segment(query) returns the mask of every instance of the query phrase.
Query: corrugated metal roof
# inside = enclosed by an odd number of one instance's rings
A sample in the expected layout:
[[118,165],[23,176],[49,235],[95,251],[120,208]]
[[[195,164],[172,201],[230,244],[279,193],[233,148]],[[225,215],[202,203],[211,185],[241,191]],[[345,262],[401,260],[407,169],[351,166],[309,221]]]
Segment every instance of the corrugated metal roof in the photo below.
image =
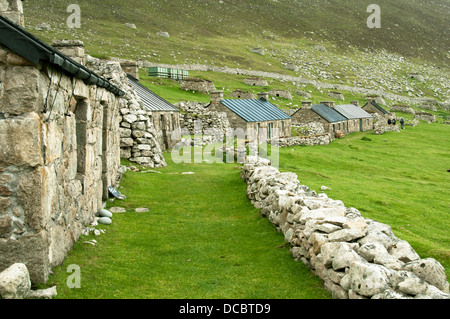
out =
[[312,106],[312,110],[321,116],[327,121],[330,123],[344,121],[348,120],[347,119],[335,110],[324,104],[317,104]]
[[292,118],[277,107],[268,101],[263,99],[225,99],[220,102],[247,122],[259,122],[279,120],[287,120]]
[[335,105],[334,109],[348,119],[371,118],[373,116],[361,108],[353,104],[346,104],[344,105]]
[[151,111],[178,111],[180,110],[167,101],[153,92],[148,88],[139,83],[139,81],[130,75],[127,75],[130,84],[133,88],[143,103],[146,108]]

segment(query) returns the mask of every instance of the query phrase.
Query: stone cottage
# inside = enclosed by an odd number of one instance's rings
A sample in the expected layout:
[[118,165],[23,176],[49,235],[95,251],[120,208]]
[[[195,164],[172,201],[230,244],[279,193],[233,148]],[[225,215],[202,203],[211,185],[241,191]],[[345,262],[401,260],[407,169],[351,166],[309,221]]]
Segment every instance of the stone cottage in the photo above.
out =
[[250,77],[245,79],[244,78],[243,82],[248,85],[255,86],[268,86],[268,82],[264,78],[256,77]]
[[28,268],[32,283],[45,282],[52,268],[60,264],[79,237],[84,226],[92,221],[108,195],[108,186],[116,186],[120,164],[119,127],[119,109],[124,92],[86,67],[35,37],[23,28],[22,1],[0,0],[0,8],[12,21],[0,16],[0,272],[15,263],[24,263]]
[[[329,133],[334,139],[337,133],[340,134],[347,132],[347,119],[331,107],[328,106],[330,105],[334,106],[333,102],[323,102],[320,104],[313,105],[312,102],[304,101],[301,108],[291,115],[292,123],[298,125],[306,125],[310,123],[319,123],[323,125],[325,133]],[[323,104],[325,103],[329,105]]]
[[363,107],[362,105],[362,109],[371,114],[376,113],[384,117],[385,117],[390,113],[387,111],[377,103],[376,103],[375,99],[371,98],[368,98],[366,99],[366,103]]
[[345,104],[341,105],[335,105],[333,108],[347,119],[347,128],[346,133],[349,133],[361,131],[369,131],[373,129],[373,120],[374,122],[373,116],[358,106],[351,104]]
[[180,131],[180,112],[176,107],[143,85],[135,78],[130,75],[128,75],[129,84],[132,86],[143,103],[144,107],[147,109],[148,113],[151,118],[154,128],[157,133],[157,137],[162,150],[169,149],[173,147],[179,140],[179,135],[180,134],[171,134],[176,131]]
[[258,135],[258,140],[263,141],[275,137],[287,137],[291,135],[291,118],[285,113],[277,107],[268,101],[268,93],[258,93],[258,99],[223,99],[223,92],[220,91],[211,93],[211,103],[207,106],[207,110],[226,113],[231,128],[236,129],[243,129],[251,139]]

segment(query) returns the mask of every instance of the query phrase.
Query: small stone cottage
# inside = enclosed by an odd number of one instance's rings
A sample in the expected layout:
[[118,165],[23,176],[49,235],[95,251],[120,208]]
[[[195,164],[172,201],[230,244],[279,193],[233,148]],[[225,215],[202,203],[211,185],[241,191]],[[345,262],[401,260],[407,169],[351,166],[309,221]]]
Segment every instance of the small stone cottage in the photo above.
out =
[[[118,180],[120,163],[119,128],[119,109],[124,92],[80,63],[48,45],[28,32],[23,27],[22,1],[0,0],[0,272],[15,263],[24,263],[28,268],[32,283],[47,281],[51,268],[60,264],[79,237],[84,226],[90,223],[108,196],[108,186],[115,186]],[[3,12],[8,12],[8,16],[12,21],[2,16]]]
[[351,104],[346,104],[342,105],[335,105],[333,108],[347,119],[347,128],[346,133],[349,133],[361,131],[369,131],[373,129],[373,116],[358,106]]
[[249,137],[257,135],[260,141],[266,140],[275,137],[289,137],[291,134],[291,118],[285,113],[277,107],[268,101],[268,93],[258,93],[258,99],[223,99],[223,92],[220,91],[211,93],[211,102],[207,107],[208,111],[225,112],[232,129],[243,129]]
[[[313,105],[312,102],[304,101],[301,108],[291,115],[292,123],[298,125],[305,125],[311,123],[320,123],[323,125],[325,133],[328,133],[334,138],[337,132],[339,134],[347,132],[347,119],[331,107],[328,105],[334,105],[334,102],[323,102],[320,104]],[[329,104],[327,105],[323,103],[325,103]]]
[[362,105],[362,109],[371,114],[376,113],[384,117],[388,115],[390,113],[387,111],[377,103],[376,103],[375,99],[369,98],[366,99],[366,103],[363,107]]

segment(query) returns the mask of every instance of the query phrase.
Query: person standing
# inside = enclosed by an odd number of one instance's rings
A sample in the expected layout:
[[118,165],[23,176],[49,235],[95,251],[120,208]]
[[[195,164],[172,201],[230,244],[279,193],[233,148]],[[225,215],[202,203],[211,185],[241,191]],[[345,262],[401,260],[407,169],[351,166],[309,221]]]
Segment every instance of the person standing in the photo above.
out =
[[404,119],[402,118],[400,118],[401,129],[404,129]]

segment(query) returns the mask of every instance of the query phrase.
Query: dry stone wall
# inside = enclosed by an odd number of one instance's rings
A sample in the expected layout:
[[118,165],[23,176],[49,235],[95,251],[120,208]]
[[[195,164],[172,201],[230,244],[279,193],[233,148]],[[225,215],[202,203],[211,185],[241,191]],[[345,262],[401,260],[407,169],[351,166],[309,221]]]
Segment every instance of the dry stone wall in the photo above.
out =
[[141,165],[151,167],[162,167],[167,165],[163,156],[161,146],[158,137],[158,133],[155,129],[152,120],[152,113],[144,107],[142,102],[137,94],[128,82],[128,79],[119,62],[111,61],[105,61],[87,56],[87,66],[103,77],[107,79],[126,93],[120,105],[120,127],[119,131],[120,141],[120,151],[121,157]]
[[[174,105],[180,109],[180,127],[185,129],[192,135],[198,135],[202,134],[208,136],[226,134],[226,131],[230,126],[226,113],[222,112],[210,111],[205,107],[209,104],[192,101],[187,102],[181,102]],[[201,123],[201,132],[197,131],[199,127],[199,123]],[[207,140],[216,141],[213,139],[207,138]],[[196,121],[197,122],[197,129],[196,127]]]
[[[307,136],[295,136],[284,138],[279,138],[275,143],[280,147],[289,147],[299,145],[306,145],[310,146],[319,145],[328,145],[333,140],[330,134],[328,133],[324,134]],[[270,143],[273,144],[275,140],[270,140]]]
[[280,173],[278,169],[270,165],[270,161],[257,157],[247,157],[240,176],[248,184],[247,195],[256,208],[261,209],[260,214],[267,218],[284,236],[285,240],[289,245],[292,256],[306,265],[323,280],[324,286],[334,299],[408,299],[412,298],[423,299],[449,299],[449,285],[442,264],[431,258],[421,259],[409,243],[396,237],[388,225],[364,217],[357,209],[345,206],[342,201],[330,199],[325,193],[318,194],[300,183],[294,173]]

